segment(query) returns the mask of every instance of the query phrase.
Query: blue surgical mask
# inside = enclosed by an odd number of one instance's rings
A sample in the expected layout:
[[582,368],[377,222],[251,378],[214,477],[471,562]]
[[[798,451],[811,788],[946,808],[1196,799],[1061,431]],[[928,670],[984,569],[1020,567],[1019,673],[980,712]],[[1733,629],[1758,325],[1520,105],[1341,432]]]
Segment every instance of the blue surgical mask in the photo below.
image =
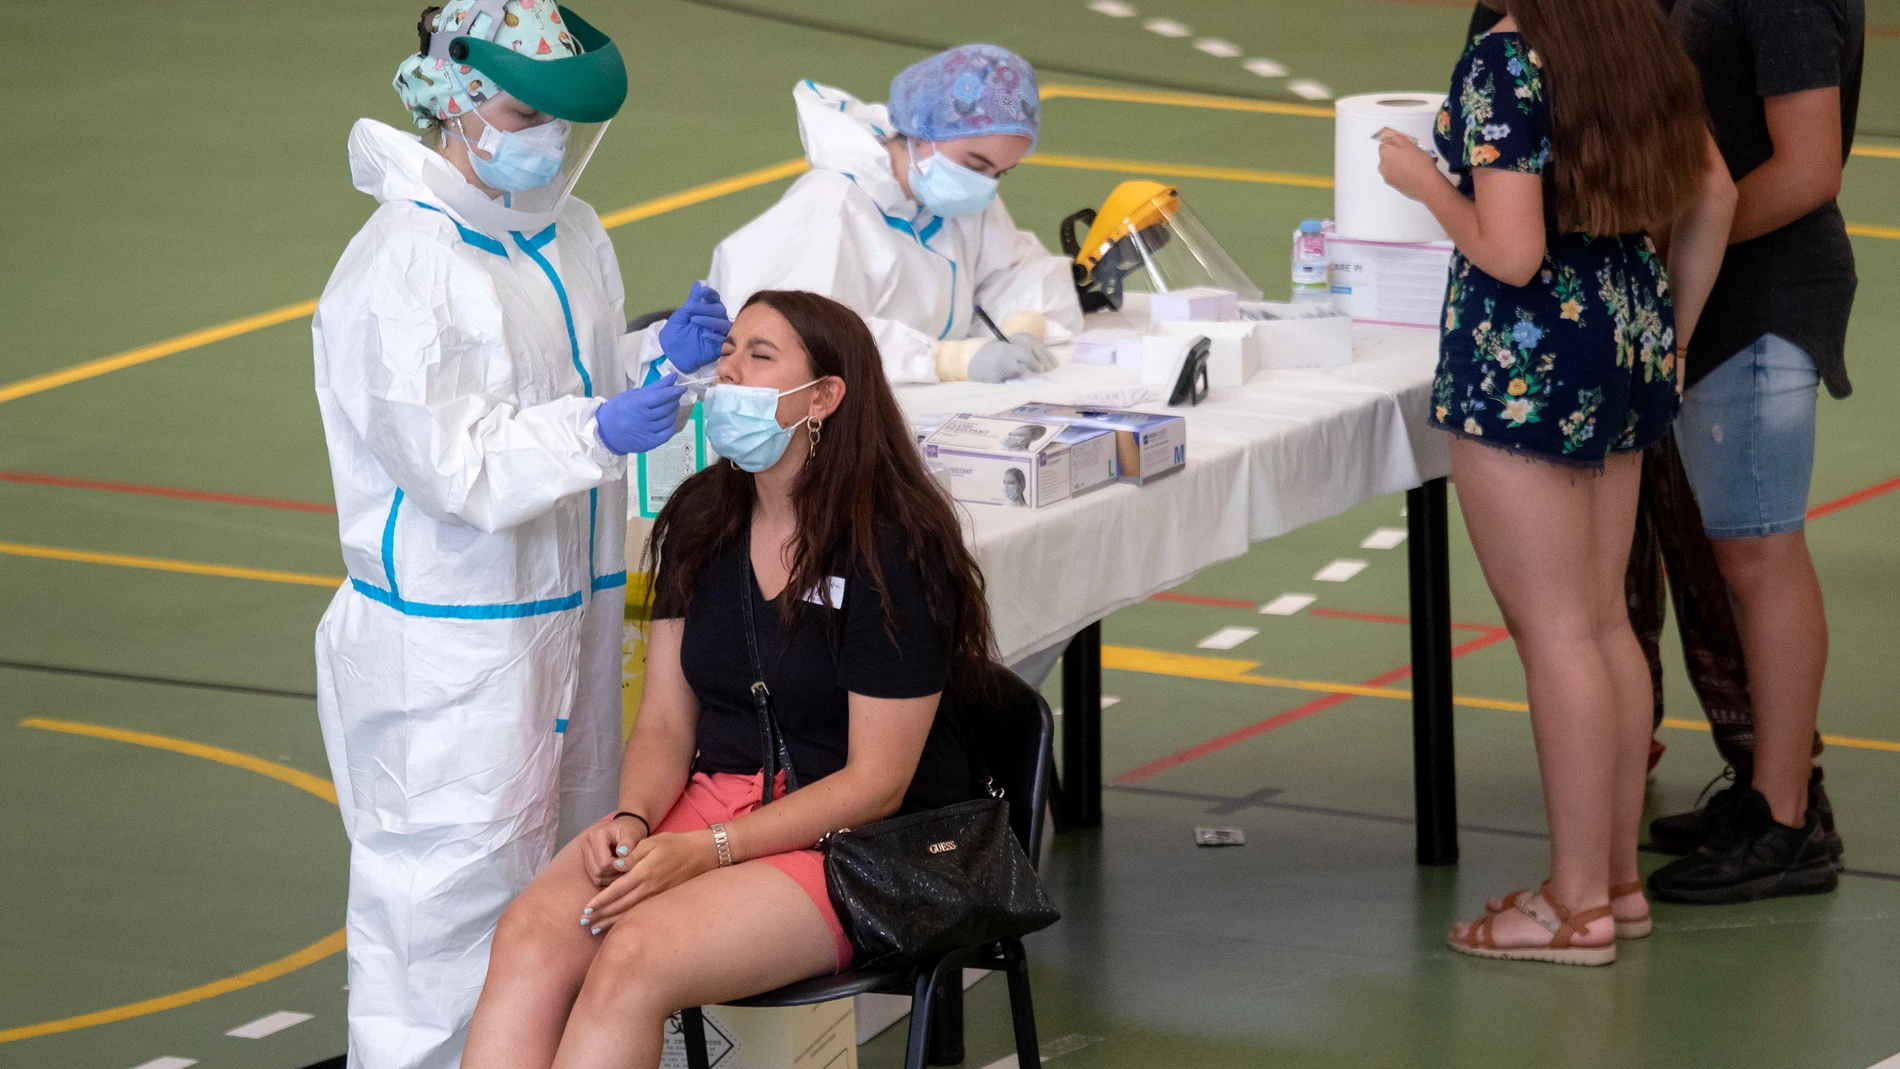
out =
[[944,217],[957,217],[982,211],[996,197],[999,179],[984,175],[945,156],[937,145],[933,145],[933,155],[919,160],[913,149],[909,172],[910,189],[921,204],[935,214]]
[[802,386],[782,392],[769,388],[720,383],[707,390],[703,398],[704,428],[708,443],[718,455],[731,460],[743,470],[756,473],[766,470],[778,461],[788,446],[793,431],[807,420],[802,419],[787,428],[778,425],[776,413],[779,398],[807,389],[819,380],[815,379]]
[[505,131],[488,122],[478,140],[470,141],[461,132],[451,131],[454,137],[490,156],[486,159],[476,151],[470,151],[469,160],[478,178],[490,188],[506,192],[523,192],[547,186],[559,173],[564,159],[570,125],[566,120],[555,119],[520,131]]

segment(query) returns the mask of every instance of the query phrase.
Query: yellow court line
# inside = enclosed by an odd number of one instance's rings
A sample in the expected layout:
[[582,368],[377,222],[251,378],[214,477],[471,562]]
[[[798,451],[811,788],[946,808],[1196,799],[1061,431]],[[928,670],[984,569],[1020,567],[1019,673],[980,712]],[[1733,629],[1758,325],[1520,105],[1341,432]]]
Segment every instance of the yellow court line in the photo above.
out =
[[[225,323],[51,373],[0,386],[0,403],[48,390],[308,316],[314,313],[318,302],[310,300]],[[601,217],[603,226],[610,229],[801,173],[808,166],[801,158],[695,187],[619,210]]]
[[1051,153],[1038,153],[1021,160],[1024,165],[1183,177],[1192,177],[1322,189],[1331,189],[1334,181],[1328,176],[1160,162],[1124,160]]
[[[94,1012],[36,1024],[0,1030],[0,1044],[126,1020],[183,1006],[273,980],[345,950],[346,933],[341,929],[296,952],[245,972],[175,993]],[[331,782],[290,767],[244,753],[170,737],[79,722],[29,717],[20,726],[118,741],[176,752],[243,768],[290,784],[333,803],[337,800]]]
[[[1102,647],[1102,667],[1106,669],[1333,694],[1411,701],[1411,690],[1257,675],[1251,674],[1258,662],[1119,646]],[[1826,745],[1900,753],[1900,741],[1825,735],[1821,736]],[[1458,695],[1453,697],[1454,706],[1524,713],[1530,711],[1526,702]],[[1709,732],[1707,723],[1665,718],[1662,727]]]
[[19,726],[121,742],[169,751],[242,768],[289,784],[334,804],[338,799],[331,781],[280,763],[219,747],[155,734],[81,722],[34,717],[22,720]]
[[344,581],[342,577],[244,567],[46,546],[0,542],[0,555],[6,555],[116,566],[140,569],[255,580],[335,589]]
[[738,192],[781,179],[796,176],[809,169],[808,163],[802,157],[736,176],[706,184],[600,216],[603,227],[610,229]]
[[18,381],[0,388],[0,403],[52,389],[300,318],[311,316],[318,302],[310,300],[203,329],[54,372]]
[[1848,224],[1846,228],[1848,234],[1855,236],[1873,237],[1894,240],[1900,240],[1900,227],[1865,224]]
[[[1211,110],[1235,111],[1331,119],[1336,115],[1331,105],[1306,105],[1209,94],[1164,91],[1130,90],[1092,86],[1057,84],[1042,87],[1039,94],[1043,100],[1068,98],[1133,103],[1141,103]],[[1857,144],[1849,149],[1852,156],[1900,160],[1900,146]]]
[[1329,105],[1298,104],[1207,94],[1151,90],[1133,90],[1083,85],[1055,84],[1040,87],[1041,100],[1065,98],[1128,103],[1141,103],[1202,109],[1246,112],[1332,119],[1335,110]]

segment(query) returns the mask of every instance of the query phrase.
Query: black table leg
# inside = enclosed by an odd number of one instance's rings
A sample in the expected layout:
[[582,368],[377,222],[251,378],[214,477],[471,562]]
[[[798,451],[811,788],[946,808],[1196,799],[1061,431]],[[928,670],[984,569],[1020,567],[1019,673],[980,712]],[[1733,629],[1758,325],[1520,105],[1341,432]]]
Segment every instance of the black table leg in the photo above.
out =
[[1062,657],[1063,700],[1061,806],[1064,811],[1063,828],[1098,827],[1102,821],[1101,626],[1098,620],[1079,631],[1070,642]]
[[1458,861],[1453,728],[1447,480],[1439,477],[1407,493],[1410,594],[1417,860],[1420,865],[1448,865]]

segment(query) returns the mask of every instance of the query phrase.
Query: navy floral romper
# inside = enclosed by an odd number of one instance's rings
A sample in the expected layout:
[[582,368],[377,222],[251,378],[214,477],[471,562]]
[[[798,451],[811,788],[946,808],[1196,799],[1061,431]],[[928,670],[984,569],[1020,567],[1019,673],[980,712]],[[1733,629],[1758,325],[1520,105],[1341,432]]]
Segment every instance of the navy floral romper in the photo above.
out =
[[[1458,253],[1453,253],[1433,396],[1432,423],[1455,434],[1564,464],[1600,468],[1608,452],[1641,449],[1664,436],[1679,408],[1673,312],[1665,270],[1647,232],[1602,236],[1558,232],[1550,226],[1541,273],[1524,288],[1498,282]],[[1450,97],[1436,119],[1435,144],[1467,197],[1473,193],[1472,167],[1491,167],[1542,176],[1551,162],[1550,110],[1536,52],[1514,31],[1474,37],[1455,70]],[[1546,218],[1553,221],[1552,189],[1546,182]]]

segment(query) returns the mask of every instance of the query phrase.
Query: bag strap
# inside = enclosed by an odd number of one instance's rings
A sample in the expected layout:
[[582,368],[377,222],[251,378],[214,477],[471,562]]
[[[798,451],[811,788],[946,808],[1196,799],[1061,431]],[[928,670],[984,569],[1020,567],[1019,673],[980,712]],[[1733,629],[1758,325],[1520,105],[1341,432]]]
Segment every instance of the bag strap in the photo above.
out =
[[753,593],[757,586],[750,553],[750,525],[745,528],[741,551],[744,564],[744,587],[741,593],[741,605],[745,636],[753,678],[750,688],[752,704],[759,718],[762,762],[762,805],[772,801],[778,768],[783,768],[787,783],[787,794],[800,788],[782,732],[777,721],[769,688],[765,681],[752,603]]
[[[762,757],[762,805],[772,802],[777,771],[781,767],[785,772],[788,794],[801,788],[764,677],[752,602],[757,584],[750,553],[750,529],[748,524],[742,549],[745,582],[741,595],[741,607],[748,653],[754,679],[750,688],[752,702],[760,723],[760,746]],[[946,689],[945,700],[940,699],[939,715],[946,714],[950,727],[963,749],[972,773],[972,786],[989,797],[1002,798],[1005,792],[998,786],[962,715],[961,700]]]

